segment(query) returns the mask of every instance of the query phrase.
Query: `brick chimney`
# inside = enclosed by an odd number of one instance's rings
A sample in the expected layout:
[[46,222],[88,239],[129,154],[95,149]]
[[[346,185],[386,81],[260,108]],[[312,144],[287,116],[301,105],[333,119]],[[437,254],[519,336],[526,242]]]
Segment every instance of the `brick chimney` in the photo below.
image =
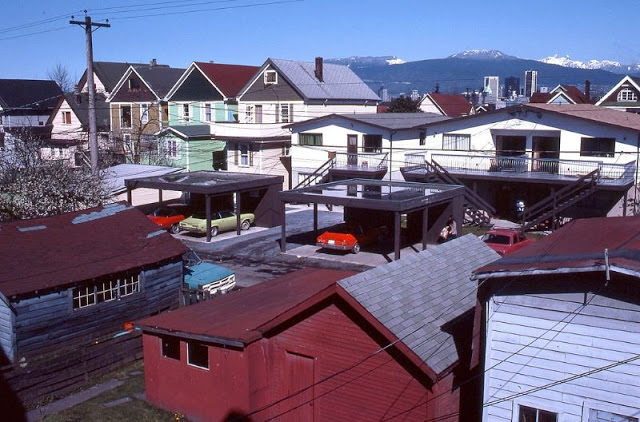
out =
[[590,97],[590,86],[591,84],[589,80],[586,80],[585,83],[585,92],[584,92],[586,99],[586,100],[589,104],[591,100]]
[[317,79],[321,82],[323,82],[323,58],[321,57],[316,57],[315,60],[315,75]]

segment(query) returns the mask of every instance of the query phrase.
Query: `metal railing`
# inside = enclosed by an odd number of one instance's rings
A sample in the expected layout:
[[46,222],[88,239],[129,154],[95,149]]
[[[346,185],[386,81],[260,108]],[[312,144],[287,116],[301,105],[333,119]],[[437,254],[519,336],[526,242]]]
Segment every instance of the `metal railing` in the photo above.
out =
[[335,154],[335,167],[356,167],[363,168],[386,169],[388,165],[388,153],[347,153],[339,152]]

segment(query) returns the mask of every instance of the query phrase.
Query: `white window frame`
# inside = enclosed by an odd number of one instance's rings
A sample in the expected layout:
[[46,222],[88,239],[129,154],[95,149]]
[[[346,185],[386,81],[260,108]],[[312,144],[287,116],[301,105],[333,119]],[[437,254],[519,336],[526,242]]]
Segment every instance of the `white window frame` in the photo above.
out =
[[265,70],[264,75],[263,73],[264,83],[266,85],[273,85],[278,84],[278,74],[276,70],[268,69],[270,70]]
[[191,121],[191,107],[189,103],[183,103],[180,108],[181,112],[181,118],[184,122],[188,122]]
[[[471,135],[462,133],[443,133],[442,142],[442,151],[469,151],[471,148]],[[447,141],[447,137],[454,138]]]
[[250,154],[249,145],[245,144],[238,144],[239,156],[239,161],[238,163],[239,167],[250,167]]
[[636,92],[629,88],[624,88],[618,92],[617,99],[618,102],[636,102],[638,101],[638,97]]
[[164,154],[166,158],[176,160],[181,158],[180,147],[180,140],[171,138],[164,140]]
[[292,123],[293,121],[292,110],[293,112],[293,105],[291,104],[285,103],[287,104],[281,104],[280,107],[280,122],[283,123]]
[[[131,104],[121,104],[119,108],[120,114],[120,127],[124,129],[131,129],[133,125],[133,112]],[[125,126],[124,123],[125,123],[123,119],[123,109],[125,108],[128,107],[129,109],[129,126]]]
[[148,123],[149,121],[149,115],[150,105],[147,103],[143,103],[141,104],[140,105],[140,115],[141,123]]
[[71,112],[69,111],[62,111],[62,124],[65,125],[71,125],[72,121],[71,116]]
[[252,123],[253,113],[254,106],[252,105],[246,105],[245,110],[245,122],[248,123]]
[[513,401],[512,414],[511,422],[519,422],[519,414],[520,406],[524,406],[557,414],[557,422],[561,422],[563,420],[561,412],[561,409],[558,408],[558,403],[553,403],[553,404],[546,402],[542,403],[536,400],[532,399],[524,398],[526,399],[517,399]]
[[215,119],[213,119],[214,113],[214,109],[211,103],[205,103],[203,109],[203,116],[202,120],[207,122],[211,122]]
[[590,410],[598,410],[613,413],[625,417],[636,418],[640,420],[640,408],[636,408],[628,406],[616,405],[608,403],[591,401],[583,401],[582,410],[583,408],[581,422],[588,422]]
[[187,364],[190,366],[208,371],[211,365],[210,366],[209,357],[209,348],[206,344],[199,342],[196,343],[203,345],[206,348],[207,352],[207,366],[202,366],[196,363],[191,362],[191,345],[196,342],[192,340],[186,342],[187,344]]
[[140,292],[140,284],[139,273],[131,274],[121,278],[118,280],[119,288],[119,296],[120,298],[132,295]]
[[[72,309],[78,310],[93,306],[102,303],[121,299],[135,294],[140,292],[140,273],[121,275],[113,279],[99,281],[85,284],[72,288]],[[102,294],[102,298],[99,298],[100,294]]]
[[[128,148],[129,152],[134,153],[134,148],[135,146],[133,144],[131,134],[125,133],[127,134],[123,134],[123,145],[124,143]],[[124,145],[123,146],[124,149]]]

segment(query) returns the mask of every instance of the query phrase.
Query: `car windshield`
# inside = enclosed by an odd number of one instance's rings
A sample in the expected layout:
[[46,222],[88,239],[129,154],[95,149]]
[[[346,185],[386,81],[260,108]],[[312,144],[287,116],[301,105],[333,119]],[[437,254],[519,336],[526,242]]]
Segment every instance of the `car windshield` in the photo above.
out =
[[482,239],[485,243],[500,244],[508,245],[510,243],[510,239],[509,236],[490,233],[488,233],[484,235]]

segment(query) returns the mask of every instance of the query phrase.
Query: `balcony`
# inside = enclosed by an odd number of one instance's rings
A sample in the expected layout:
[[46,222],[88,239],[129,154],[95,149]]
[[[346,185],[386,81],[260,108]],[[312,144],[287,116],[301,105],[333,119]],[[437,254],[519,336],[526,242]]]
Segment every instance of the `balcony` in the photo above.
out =
[[387,172],[388,166],[388,153],[345,153],[339,152],[335,154],[333,166],[330,170],[330,176],[331,180],[340,180],[350,178],[382,179]]
[[[600,170],[597,182],[600,185],[625,186],[633,183],[635,174],[635,160],[625,164],[609,164],[601,161],[553,159],[545,158],[531,158],[527,156],[471,155],[437,154],[431,154],[431,159],[436,162],[450,173],[460,176],[472,176],[495,179],[503,178],[516,179],[528,179],[532,182],[551,181],[572,181],[588,174],[595,170]],[[425,161],[427,157],[427,152],[405,153],[405,172],[413,174],[426,173]]]

